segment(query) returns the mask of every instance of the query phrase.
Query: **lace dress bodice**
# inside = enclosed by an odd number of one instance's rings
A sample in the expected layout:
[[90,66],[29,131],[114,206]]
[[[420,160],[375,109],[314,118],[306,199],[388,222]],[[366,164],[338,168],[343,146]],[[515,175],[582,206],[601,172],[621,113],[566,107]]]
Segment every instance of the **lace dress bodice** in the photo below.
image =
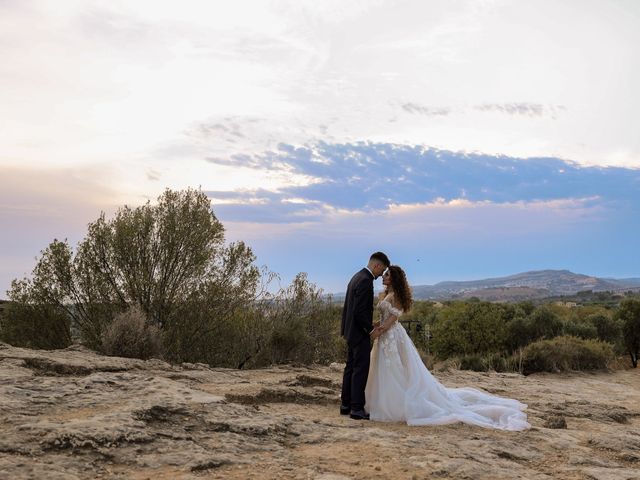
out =
[[[388,331],[382,333],[378,339],[380,348],[385,352],[385,362],[388,366],[392,363],[401,366],[401,361],[398,350],[398,342],[403,342],[404,338],[397,330],[403,328],[397,320]],[[402,310],[395,308],[391,302],[386,298],[378,303],[378,308],[380,312],[380,322],[383,326],[391,316],[401,317]]]
[[395,308],[391,302],[386,297],[378,303],[378,308],[380,312],[381,323],[383,326],[385,322],[390,316],[394,316],[398,317],[402,314],[402,310]]

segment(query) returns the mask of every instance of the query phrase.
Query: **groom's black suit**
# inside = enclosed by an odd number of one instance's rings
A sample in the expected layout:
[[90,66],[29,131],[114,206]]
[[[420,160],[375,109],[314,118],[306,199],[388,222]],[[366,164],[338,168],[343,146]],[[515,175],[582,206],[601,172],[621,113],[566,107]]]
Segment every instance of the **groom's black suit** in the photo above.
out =
[[348,285],[342,314],[341,335],[346,339],[348,346],[348,354],[343,379],[341,399],[344,406],[350,406],[352,411],[359,411],[364,409],[365,401],[365,389],[369,370],[371,345],[370,334],[373,328],[373,275],[368,269],[364,268],[354,275]]

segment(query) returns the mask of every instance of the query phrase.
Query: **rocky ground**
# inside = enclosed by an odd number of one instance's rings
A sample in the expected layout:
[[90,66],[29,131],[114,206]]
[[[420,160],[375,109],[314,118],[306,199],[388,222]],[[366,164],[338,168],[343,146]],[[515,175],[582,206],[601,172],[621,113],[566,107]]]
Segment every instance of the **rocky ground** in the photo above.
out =
[[58,351],[36,351],[0,344],[0,479],[191,479],[210,478],[303,479],[388,478],[429,479],[640,479],[640,372],[632,370],[590,374],[520,376],[515,374],[479,373],[460,371],[434,372],[446,386],[474,386],[527,403],[531,430],[524,432],[492,431],[460,424],[437,427],[417,427],[350,420],[337,414],[341,367],[280,367],[249,371],[214,369],[198,364],[170,365],[159,360],[143,361],[101,356],[78,346]]

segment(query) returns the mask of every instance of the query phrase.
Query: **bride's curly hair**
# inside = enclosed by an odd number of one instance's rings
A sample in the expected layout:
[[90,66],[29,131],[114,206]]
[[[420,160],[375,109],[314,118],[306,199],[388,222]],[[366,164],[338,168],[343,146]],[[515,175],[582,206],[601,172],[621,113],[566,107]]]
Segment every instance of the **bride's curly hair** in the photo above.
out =
[[411,309],[413,301],[410,287],[407,280],[405,272],[397,265],[390,265],[388,269],[391,281],[391,286],[393,290],[396,301],[399,303],[403,311],[407,312]]

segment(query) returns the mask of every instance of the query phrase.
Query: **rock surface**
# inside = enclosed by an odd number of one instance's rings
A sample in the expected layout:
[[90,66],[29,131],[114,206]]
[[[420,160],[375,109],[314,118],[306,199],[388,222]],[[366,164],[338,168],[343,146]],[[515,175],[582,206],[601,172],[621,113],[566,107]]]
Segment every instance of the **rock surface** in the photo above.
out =
[[170,365],[158,360],[145,361],[101,356],[77,346],[57,351],[36,351],[0,344],[0,479],[144,479],[257,478],[338,480],[347,478],[470,479],[640,479],[640,372],[631,370],[608,373],[556,375],[544,374],[525,377],[514,374],[480,373],[462,371],[434,372],[446,386],[473,386],[527,403],[531,430],[524,432],[492,431],[460,424],[436,427],[409,427],[405,425],[355,421],[337,414],[341,367],[279,367],[249,371],[212,369],[200,364]]

